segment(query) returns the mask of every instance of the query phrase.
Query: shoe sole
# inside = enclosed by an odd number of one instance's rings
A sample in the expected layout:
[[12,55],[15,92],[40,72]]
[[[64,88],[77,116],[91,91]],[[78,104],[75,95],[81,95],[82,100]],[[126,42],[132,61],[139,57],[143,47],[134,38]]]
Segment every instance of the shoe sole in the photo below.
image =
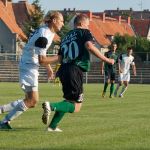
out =
[[49,104],[46,102],[42,104],[43,112],[42,118],[42,122],[47,125],[49,121],[49,117],[51,112]]
[[57,129],[54,130],[50,128],[48,128],[47,131],[50,132],[64,132],[60,129],[57,130]]

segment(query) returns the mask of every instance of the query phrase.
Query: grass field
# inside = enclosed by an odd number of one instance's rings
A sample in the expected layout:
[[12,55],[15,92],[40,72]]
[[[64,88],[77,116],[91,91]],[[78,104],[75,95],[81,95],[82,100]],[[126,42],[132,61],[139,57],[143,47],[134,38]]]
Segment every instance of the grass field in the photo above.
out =
[[[50,133],[46,132],[46,126],[42,124],[41,119],[42,110],[41,107],[42,102],[46,100],[53,101],[57,101],[62,99],[61,87],[51,85],[47,83],[39,84],[40,92],[40,101],[36,108],[29,110],[22,115],[11,123],[14,130],[10,131],[0,131],[0,150],[150,150],[150,85],[130,85],[128,90],[124,98],[115,98],[111,99],[107,98],[103,99],[101,97],[102,88],[102,84],[92,84],[84,85],[85,100],[82,108],[80,112],[75,114],[66,114],[59,126],[64,131],[61,133]],[[4,83],[0,82],[0,105],[7,103],[22,97],[23,93],[20,89],[18,83]],[[3,117],[3,115],[0,115],[0,121]]]

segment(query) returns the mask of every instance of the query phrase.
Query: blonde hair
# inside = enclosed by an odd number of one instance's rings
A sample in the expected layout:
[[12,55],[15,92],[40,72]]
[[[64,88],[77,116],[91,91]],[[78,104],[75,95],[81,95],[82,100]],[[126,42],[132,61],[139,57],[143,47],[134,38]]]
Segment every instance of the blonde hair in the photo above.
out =
[[63,15],[59,12],[57,11],[51,11],[53,12],[48,12],[44,19],[44,22],[47,23],[51,23],[53,19],[56,19],[60,17],[61,16]]

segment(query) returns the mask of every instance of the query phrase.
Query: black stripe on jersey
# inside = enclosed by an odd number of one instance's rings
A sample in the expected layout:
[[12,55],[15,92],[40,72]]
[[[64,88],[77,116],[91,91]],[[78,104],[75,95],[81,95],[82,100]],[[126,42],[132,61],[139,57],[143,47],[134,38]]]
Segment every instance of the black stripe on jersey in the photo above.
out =
[[47,38],[43,37],[39,37],[35,42],[35,46],[41,48],[46,48],[46,46],[48,42]]

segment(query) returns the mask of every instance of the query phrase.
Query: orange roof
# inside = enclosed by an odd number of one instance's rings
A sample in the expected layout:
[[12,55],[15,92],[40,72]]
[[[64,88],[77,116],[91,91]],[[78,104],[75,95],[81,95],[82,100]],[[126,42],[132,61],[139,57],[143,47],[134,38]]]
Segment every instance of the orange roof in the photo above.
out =
[[94,36],[98,43],[100,43],[102,45],[110,45],[111,43],[110,38],[109,40],[109,36],[113,36],[117,33],[120,33],[118,34],[122,35],[129,34],[127,35],[133,36],[135,35],[134,32],[131,27],[127,22],[128,21],[123,20],[119,23],[118,19],[105,17],[105,21],[104,22],[101,16],[97,16],[93,15],[92,16],[90,23],[90,27],[89,25],[90,30]]
[[22,28],[24,27],[24,23],[29,20],[31,14],[34,10],[34,6],[30,4],[25,1],[20,1],[17,3],[12,3],[12,5],[15,17],[16,17],[16,20],[19,26]]
[[[16,19],[17,22],[20,27],[22,28],[24,27],[24,23],[29,20],[30,16],[32,13],[33,12],[35,11],[34,5],[30,4],[26,1],[20,1],[17,3],[12,3],[13,9]],[[56,34],[55,34],[54,39],[55,43],[57,41],[60,41],[60,37]]]
[[148,36],[148,32],[150,27],[150,19],[141,19],[143,20],[139,19],[135,19],[131,21],[131,23],[133,26],[133,28],[136,34],[143,37],[147,37]]
[[16,19],[15,21],[15,16],[13,11],[12,4],[11,2],[7,2],[7,6],[4,5],[2,1],[0,1],[0,19],[5,23],[12,33],[17,33],[22,40],[26,40],[27,38],[23,31],[22,30],[17,24]]

